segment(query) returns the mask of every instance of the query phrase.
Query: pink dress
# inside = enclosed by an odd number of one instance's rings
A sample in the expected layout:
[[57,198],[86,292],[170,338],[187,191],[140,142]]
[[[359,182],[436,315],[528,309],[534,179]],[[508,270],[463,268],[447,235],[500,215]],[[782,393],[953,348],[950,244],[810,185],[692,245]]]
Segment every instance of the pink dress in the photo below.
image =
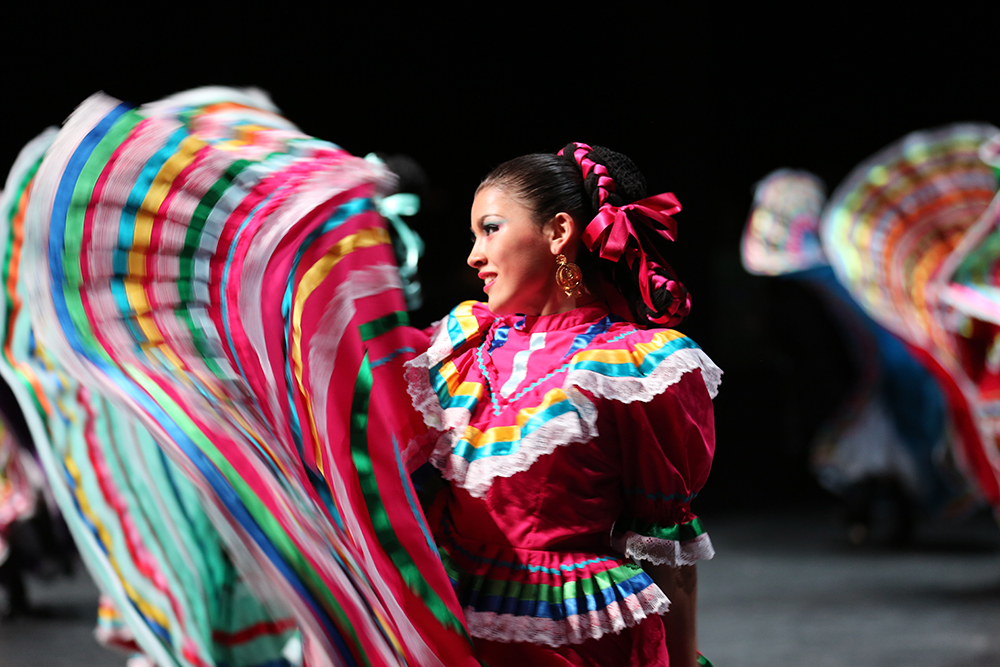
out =
[[516,658],[521,664],[667,664],[660,619],[670,603],[637,561],[680,566],[713,556],[712,544],[689,505],[707,479],[714,449],[713,398],[722,373],[691,339],[669,329],[643,329],[615,318],[601,305],[590,305],[552,316],[493,316],[484,304],[469,301],[456,307],[433,331],[430,349],[408,364],[407,379],[414,404],[436,435],[428,457],[450,483],[427,516],[482,659],[496,665]]

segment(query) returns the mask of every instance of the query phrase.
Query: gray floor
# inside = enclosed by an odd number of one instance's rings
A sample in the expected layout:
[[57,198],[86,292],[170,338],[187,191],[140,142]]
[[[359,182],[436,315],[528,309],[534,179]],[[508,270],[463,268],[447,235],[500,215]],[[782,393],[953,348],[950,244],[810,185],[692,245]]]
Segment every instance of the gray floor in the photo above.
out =
[[[706,518],[718,553],[716,559],[700,566],[700,640],[703,651],[720,667],[894,667],[982,667],[1000,664],[1000,531],[988,516],[950,526],[925,527],[918,535],[915,547],[905,550],[851,548],[826,511]],[[97,593],[84,575],[72,581],[30,582],[33,599],[47,612],[48,617],[0,622],[0,667],[123,667],[125,656],[100,648],[91,637]]]
[[852,548],[833,520],[823,513],[721,518],[709,524],[718,555],[700,567],[700,646],[716,665],[739,667],[866,667],[978,667],[1000,664],[1000,530],[986,515],[957,525],[925,527],[917,534],[914,547],[904,550]]

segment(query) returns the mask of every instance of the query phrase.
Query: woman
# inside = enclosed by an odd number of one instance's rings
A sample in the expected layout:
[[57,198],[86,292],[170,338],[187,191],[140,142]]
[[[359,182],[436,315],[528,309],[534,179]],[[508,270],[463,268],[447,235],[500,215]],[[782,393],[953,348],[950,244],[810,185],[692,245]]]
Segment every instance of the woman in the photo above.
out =
[[[460,304],[433,338],[410,327],[389,235],[375,205],[393,181],[384,169],[297,130],[257,92],[206,87],[136,108],[100,94],[80,105],[44,154],[27,196],[23,266],[33,334],[81,385],[110,398],[142,424],[200,492],[241,573],[261,598],[290,611],[302,633],[307,664],[473,666],[469,624],[486,663],[665,664],[668,644],[676,665],[693,662],[693,575],[682,567],[712,552],[687,505],[704,480],[712,448],[711,393],[720,371],[689,340],[674,332],[647,330],[631,321],[667,325],[688,310],[685,295],[645,237],[673,233],[674,200],[667,194],[617,209],[640,195],[604,157],[594,162],[583,146],[556,160],[579,190],[586,174],[599,201],[539,209],[537,230],[525,226],[524,210],[560,179],[499,174],[483,191],[475,229],[482,238],[475,263],[488,281],[489,304]],[[406,475],[429,456],[454,484],[430,511],[445,566]],[[562,254],[562,298],[521,253],[553,273]],[[667,595],[674,599],[666,640],[657,614],[667,610]],[[147,653],[169,651],[147,630]],[[647,560],[662,589],[633,560]],[[600,255],[588,264],[582,245]],[[604,303],[628,317],[612,319]],[[463,611],[448,576],[460,586]],[[616,548],[607,543],[614,523]],[[577,262],[589,281],[579,283]]]
[[487,303],[467,302],[457,306],[432,334],[430,350],[408,363],[409,390],[427,425],[439,434],[429,458],[451,484],[429,508],[427,517],[460,600],[480,659],[490,665],[693,665],[700,662],[695,639],[696,560],[713,556],[712,546],[689,505],[707,478],[714,447],[712,403],[722,373],[689,338],[660,326],[679,322],[691,307],[687,295],[655,248],[657,240],[674,238],[675,226],[669,215],[681,209],[671,194],[644,199],[644,179],[628,158],[605,149],[572,143],[557,155],[528,155],[503,164],[486,177],[477,192],[470,215],[474,244],[467,261],[483,280]]

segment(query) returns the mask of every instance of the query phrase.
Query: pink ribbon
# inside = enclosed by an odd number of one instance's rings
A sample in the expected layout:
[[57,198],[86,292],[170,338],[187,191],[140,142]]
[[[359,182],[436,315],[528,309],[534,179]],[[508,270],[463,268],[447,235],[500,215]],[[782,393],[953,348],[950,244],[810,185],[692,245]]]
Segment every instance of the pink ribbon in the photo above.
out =
[[[671,241],[676,239],[676,223],[670,216],[681,210],[681,205],[672,193],[664,193],[619,207],[607,204],[601,207],[596,217],[588,224],[581,237],[591,251],[597,250],[602,258],[617,262],[628,246],[630,239],[635,239],[636,250],[641,249],[641,240],[634,226],[634,222],[641,222],[653,232]],[[630,218],[628,214],[631,210],[641,214]]]
[[[602,206],[597,215],[583,231],[582,240],[591,251],[596,251],[603,258],[617,263],[624,253],[629,266],[634,268],[635,260],[639,260],[638,280],[643,300],[650,309],[655,311],[649,291],[649,281],[655,275],[650,266],[665,268],[664,262],[654,248],[643,248],[642,239],[635,225],[640,224],[648,231],[659,235],[670,241],[676,241],[676,223],[670,216],[681,210],[681,205],[673,193],[664,193],[619,207],[607,204]],[[652,262],[647,262],[647,254],[652,254]]]

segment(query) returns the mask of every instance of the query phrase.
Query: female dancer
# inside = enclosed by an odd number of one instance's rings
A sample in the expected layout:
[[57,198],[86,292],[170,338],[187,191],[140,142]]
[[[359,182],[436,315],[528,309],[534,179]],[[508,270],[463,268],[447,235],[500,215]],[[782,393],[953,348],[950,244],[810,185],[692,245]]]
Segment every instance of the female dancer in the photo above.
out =
[[712,546],[689,505],[708,476],[714,445],[712,402],[722,373],[692,341],[676,331],[656,327],[680,322],[690,308],[688,296],[656,249],[656,241],[675,238],[675,223],[669,216],[681,209],[671,193],[644,199],[645,180],[628,158],[605,149],[572,143],[557,155],[528,155],[500,165],[479,186],[470,215],[474,244],[467,261],[484,281],[487,303],[467,302],[456,307],[434,330],[429,350],[407,364],[409,390],[427,425],[440,433],[429,459],[451,483],[428,511],[428,519],[459,598],[480,659],[488,665],[703,665],[695,638],[696,560],[713,556]]
[[[668,646],[677,666],[694,663],[692,563],[712,550],[688,505],[706,476],[714,441],[710,402],[721,373],[690,341],[676,332],[645,327],[670,324],[687,313],[688,299],[655,249],[654,239],[673,238],[676,201],[669,194],[642,200],[640,179],[622,159],[581,146],[494,174],[476,201],[474,264],[488,281],[489,304],[460,304],[433,335],[409,328],[389,236],[373,202],[389,183],[383,169],[300,132],[256,93],[213,88],[191,91],[139,108],[96,94],[69,118],[37,168],[26,208],[23,274],[36,338],[85,386],[110,397],[141,422],[201,493],[239,568],[261,597],[290,611],[305,640],[308,665],[475,665],[466,628],[471,628],[484,661],[494,664],[666,664]],[[434,543],[406,475],[429,457],[453,484],[429,510],[440,547]],[[165,650],[147,631],[147,652]],[[674,599],[665,630],[657,615],[665,610]]]

